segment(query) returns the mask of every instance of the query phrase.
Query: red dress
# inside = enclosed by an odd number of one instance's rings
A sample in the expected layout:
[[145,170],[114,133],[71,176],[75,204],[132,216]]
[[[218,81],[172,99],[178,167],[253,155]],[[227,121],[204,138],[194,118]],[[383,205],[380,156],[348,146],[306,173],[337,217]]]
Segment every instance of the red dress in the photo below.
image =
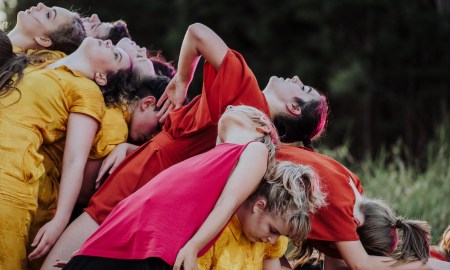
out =
[[320,251],[327,255],[337,258],[341,258],[338,251],[330,245],[330,242],[345,241],[358,241],[359,237],[356,230],[357,226],[354,220],[353,210],[356,198],[353,190],[349,182],[351,178],[361,195],[364,192],[359,178],[342,165],[335,160],[329,157],[309,150],[305,148],[280,145],[276,156],[277,160],[290,161],[299,164],[307,165],[312,167],[318,175],[321,182],[327,194],[326,202],[329,204],[325,207],[320,209],[315,215],[311,216],[311,231],[308,236],[308,240]]
[[[85,243],[77,254],[79,255],[132,260],[153,257],[160,258],[172,266],[178,252],[200,227],[214,207],[241,154],[248,144],[240,145],[224,143],[205,153],[193,157],[175,165],[162,172],[136,192],[118,204],[101,226]],[[214,239],[200,251],[199,256],[208,250],[216,239]]]
[[205,63],[204,72],[204,82],[201,96],[196,97],[187,105],[169,114],[168,118],[161,132],[151,140],[143,145],[127,157],[114,171],[92,198],[85,211],[100,225],[116,205],[123,199],[127,197],[148,182],[161,171],[192,156],[202,153],[214,147],[217,135],[217,126],[218,120],[228,105],[246,105],[256,107],[269,115],[269,110],[267,102],[258,85],[256,78],[241,55],[235,51],[229,50],[226,55],[217,73],[209,63]]

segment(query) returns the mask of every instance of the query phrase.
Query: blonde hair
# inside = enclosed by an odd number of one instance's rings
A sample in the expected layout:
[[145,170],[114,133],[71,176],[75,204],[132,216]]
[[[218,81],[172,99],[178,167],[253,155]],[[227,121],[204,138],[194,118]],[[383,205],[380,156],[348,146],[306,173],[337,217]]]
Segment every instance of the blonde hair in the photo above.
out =
[[[357,229],[358,234],[361,242],[369,255],[384,256],[392,257],[397,262],[394,264],[406,263],[419,260],[423,262],[427,261],[429,257],[430,241],[430,227],[425,221],[415,220],[406,220],[396,216],[394,212],[387,203],[381,200],[377,200],[364,198],[361,208],[365,218],[364,224]],[[397,247],[398,239],[398,230],[402,230],[401,246]]]
[[275,165],[275,154],[278,142],[279,142],[279,138],[275,127],[267,115],[261,111],[253,107],[244,105],[240,105],[233,108],[244,114],[253,122],[257,125],[263,127],[268,127],[268,132],[263,134],[258,140],[267,146],[269,154],[268,157],[268,164],[265,176],[270,175]]
[[291,241],[296,247],[294,251],[289,256],[293,258],[298,258],[300,243],[306,239],[311,228],[310,224],[309,213],[315,213],[317,209],[326,205],[325,196],[321,189],[320,183],[316,174],[312,168],[308,166],[300,165],[285,161],[276,164],[272,174],[268,176],[261,183],[256,191],[250,196],[249,201],[253,201],[260,197],[265,198],[267,202],[266,211],[277,215],[281,215],[288,220],[289,226],[289,237]]
[[438,251],[445,254],[448,259],[450,259],[450,226],[448,226],[441,237],[441,239],[438,247],[439,249]]

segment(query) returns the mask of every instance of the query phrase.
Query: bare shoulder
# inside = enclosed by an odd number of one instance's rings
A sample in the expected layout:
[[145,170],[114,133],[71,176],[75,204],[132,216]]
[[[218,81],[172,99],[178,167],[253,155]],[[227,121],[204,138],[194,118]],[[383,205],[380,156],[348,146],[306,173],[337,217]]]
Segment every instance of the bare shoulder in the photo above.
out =
[[253,142],[249,143],[243,153],[244,154],[257,155],[258,157],[262,157],[266,158],[268,154],[268,150],[266,146],[261,142]]

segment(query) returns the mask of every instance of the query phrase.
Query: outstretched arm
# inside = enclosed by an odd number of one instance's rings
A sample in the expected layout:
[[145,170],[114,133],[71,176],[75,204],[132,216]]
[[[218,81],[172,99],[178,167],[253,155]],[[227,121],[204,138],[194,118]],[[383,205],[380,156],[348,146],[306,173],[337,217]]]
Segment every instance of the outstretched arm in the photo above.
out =
[[197,269],[197,256],[200,250],[210,242],[221,230],[227,223],[235,211],[258,186],[266,171],[267,165],[268,149],[261,143],[250,143],[241,155],[239,162],[230,176],[226,184],[222,193],[213,209],[205,221],[196,233],[178,253],[174,266],[174,270],[180,270],[182,265],[184,270],[188,270]]
[[198,23],[190,25],[186,33],[181,47],[177,73],[167,87],[165,92],[159,100],[157,106],[161,106],[164,100],[168,97],[171,102],[175,105],[175,109],[181,107],[185,99],[187,90],[192,79],[201,56],[214,67],[216,71],[219,69],[226,55],[228,48],[224,41],[213,31],[205,25]]
[[63,158],[63,163],[59,195],[55,217],[41,228],[33,241],[32,246],[37,246],[35,250],[28,256],[30,260],[36,259],[46,254],[57,240],[67,225],[79,193],[83,180],[83,174],[93,140],[98,127],[98,121],[87,115],[79,113],[71,113],[68,120],[66,141]]
[[408,263],[400,264],[394,266],[394,262],[391,258],[387,257],[374,256],[368,255],[360,241],[345,241],[343,242],[336,242],[336,246],[344,260],[350,269],[379,270],[387,269],[404,270],[417,270],[440,269],[450,269],[450,263],[436,260],[430,258],[427,263],[425,263],[418,261]]

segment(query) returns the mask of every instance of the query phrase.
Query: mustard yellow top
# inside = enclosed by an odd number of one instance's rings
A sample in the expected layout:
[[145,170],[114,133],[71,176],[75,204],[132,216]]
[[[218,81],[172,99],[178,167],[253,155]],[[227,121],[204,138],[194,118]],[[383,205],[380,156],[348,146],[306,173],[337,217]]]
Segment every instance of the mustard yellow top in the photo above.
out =
[[242,230],[241,225],[236,215],[235,214],[230,222],[224,230],[215,244],[203,256],[198,259],[198,268],[201,270],[208,270],[212,269],[219,270],[227,270],[231,269],[235,270],[242,269],[246,269],[261,270],[263,266],[263,259],[280,258],[287,251],[288,239],[283,236],[279,237],[275,244],[259,242],[253,243],[247,239]]
[[0,99],[0,175],[7,177],[12,177],[26,182],[35,181],[43,174],[42,156],[37,151],[42,144],[50,144],[65,139],[67,122],[70,113],[82,113],[88,115],[101,122],[105,108],[102,94],[97,84],[81,73],[73,71],[66,67],[60,67],[55,69],[42,69],[27,73],[18,84],[18,91],[14,91],[6,97]]
[[93,145],[90,152],[89,159],[99,159],[104,157],[108,155],[114,148],[118,144],[126,142],[128,135],[128,123],[130,119],[130,115],[126,108],[114,107],[108,107],[105,112],[101,125],[100,129],[97,133],[95,137]]

